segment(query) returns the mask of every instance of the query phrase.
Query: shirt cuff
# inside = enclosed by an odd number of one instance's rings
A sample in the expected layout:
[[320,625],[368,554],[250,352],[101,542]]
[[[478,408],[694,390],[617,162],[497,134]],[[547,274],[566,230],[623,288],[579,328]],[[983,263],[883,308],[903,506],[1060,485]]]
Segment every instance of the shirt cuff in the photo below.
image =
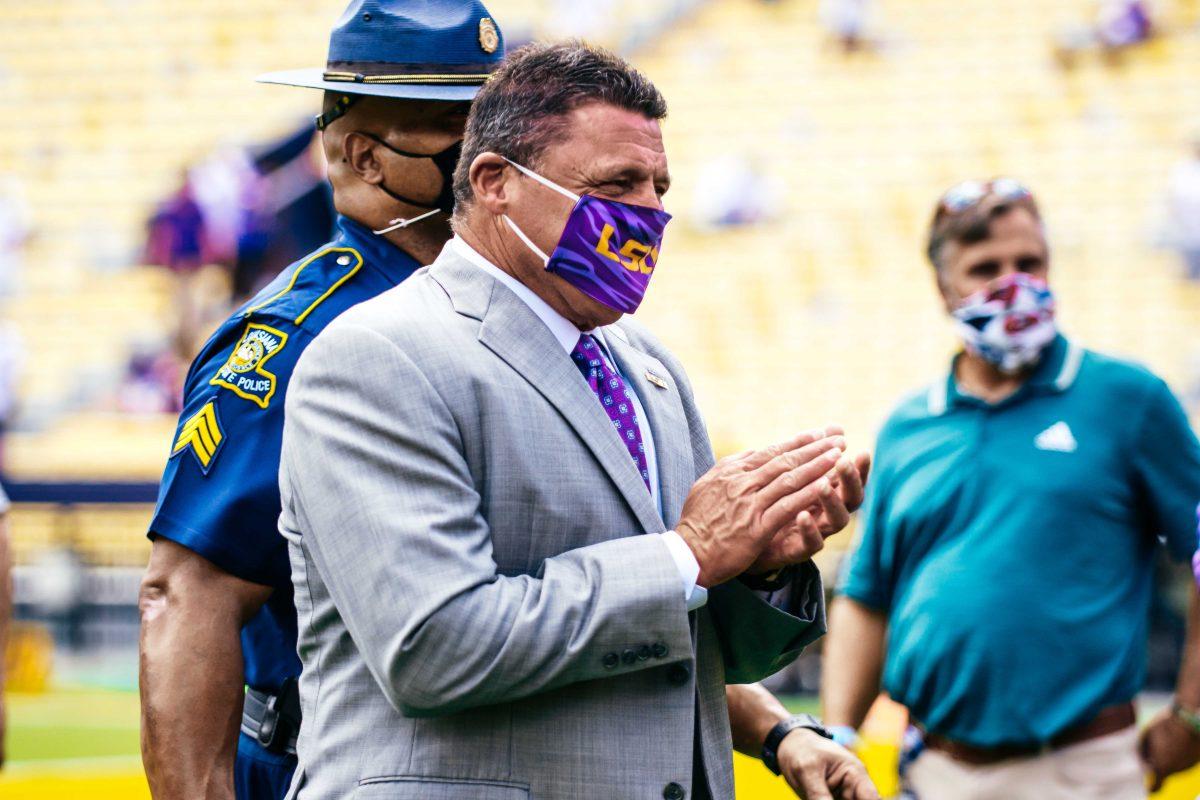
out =
[[697,609],[705,604],[707,600],[707,590],[697,585],[700,567],[692,551],[677,532],[671,530],[660,534],[679,572],[682,582],[683,590],[689,612]]

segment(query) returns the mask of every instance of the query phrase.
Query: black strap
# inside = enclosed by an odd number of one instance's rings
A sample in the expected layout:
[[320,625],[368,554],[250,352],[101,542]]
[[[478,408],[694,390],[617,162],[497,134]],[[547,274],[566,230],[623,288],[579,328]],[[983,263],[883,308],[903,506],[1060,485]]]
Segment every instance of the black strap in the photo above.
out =
[[347,113],[350,108],[359,99],[359,95],[352,95],[346,94],[340,96],[329,110],[315,117],[315,123],[316,127],[319,131],[323,131],[333,122]]
[[774,726],[768,734],[765,740],[762,751],[762,759],[765,765],[776,775],[780,775],[781,771],[778,762],[778,749],[783,739],[790,733],[799,728],[807,728],[828,739],[833,740],[833,735],[813,716],[806,714],[799,714],[781,721]]
[[247,690],[244,704],[242,727],[243,732],[254,738],[268,750],[280,754],[294,754],[301,721],[301,714],[298,690],[298,681],[294,678],[288,678],[283,683],[278,694],[273,695],[251,688]]

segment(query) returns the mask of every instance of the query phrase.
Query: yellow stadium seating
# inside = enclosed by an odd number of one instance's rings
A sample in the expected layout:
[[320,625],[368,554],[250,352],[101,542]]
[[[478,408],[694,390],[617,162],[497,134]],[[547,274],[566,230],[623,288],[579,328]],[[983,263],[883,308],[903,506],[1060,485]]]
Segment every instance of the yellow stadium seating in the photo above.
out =
[[[1091,0],[1012,0],[1003,4],[934,0],[880,0],[883,48],[847,58],[825,39],[813,0],[712,0],[676,22],[634,58],[665,92],[672,110],[664,127],[675,185],[667,201],[677,218],[668,232],[663,264],[641,315],[687,363],[721,452],[764,443],[803,427],[838,421],[863,448],[895,400],[941,370],[953,344],[922,251],[923,228],[939,191],[962,178],[1012,174],[1032,186],[1043,203],[1055,249],[1055,274],[1065,327],[1089,345],[1145,359],[1184,392],[1197,380],[1198,289],[1181,283],[1171,256],[1149,246],[1149,232],[1168,169],[1183,154],[1186,135],[1200,123],[1200,3],[1165,1],[1167,36],[1109,66],[1090,55],[1064,73],[1050,55],[1058,30],[1089,15]],[[39,236],[29,247],[22,295],[8,305],[28,349],[25,402],[55,406],[85,388],[114,381],[132,340],[169,330],[173,311],[167,275],[134,265],[143,220],[186,163],[223,141],[250,142],[285,131],[316,106],[313,93],[252,83],[258,71],[323,63],[328,26],[341,9],[342,0],[128,0],[119,4],[58,0],[5,6],[0,33],[0,99],[10,111],[0,118],[0,170],[21,178],[34,209]],[[78,411],[43,429],[10,437],[7,462],[17,477],[155,480],[165,455],[174,421]],[[713,233],[692,226],[688,211],[698,178],[711,158],[733,152],[761,164],[785,186],[776,220],[751,228]],[[550,0],[495,0],[489,5],[507,31],[547,29]],[[87,552],[102,561],[124,551],[99,534]],[[612,13],[623,20],[649,4],[620,0]],[[33,544],[42,531],[33,510],[21,526]],[[121,531],[143,509],[95,527]],[[607,34],[615,42],[631,30],[617,26]]]
[[[667,202],[684,212],[667,235],[663,265],[643,315],[688,363],[720,450],[733,450],[781,437],[793,429],[829,421],[843,422],[857,445],[868,444],[892,404],[941,370],[953,346],[922,251],[924,228],[940,191],[963,178],[1013,175],[1031,185],[1043,203],[1055,249],[1055,279],[1066,329],[1090,345],[1144,359],[1184,391],[1195,378],[1189,339],[1196,335],[1196,289],[1180,284],[1172,258],[1148,246],[1148,230],[1171,163],[1185,155],[1187,133],[1200,122],[1200,41],[1194,31],[1196,3],[1166,4],[1168,37],[1126,55],[1118,68],[1084,57],[1075,71],[1063,73],[1051,59],[1051,43],[1063,25],[1087,19],[1094,4],[1074,1],[1050,4],[1029,0],[995,4],[938,0],[879,2],[885,45],[877,52],[847,58],[826,42],[812,3],[730,0],[710,4],[638,59],[672,104],[665,130],[675,185]],[[689,230],[686,212],[697,178],[710,158],[733,151],[765,164],[787,186],[777,221],[749,230],[714,235]]]
[[[144,222],[154,203],[172,189],[182,167],[222,142],[252,143],[288,131],[320,103],[315,92],[254,84],[253,76],[266,70],[323,64],[329,27],[344,7],[343,0],[257,0],[253,3],[144,0],[99,4],[86,0],[56,0],[50,3],[5,7],[0,17],[0,101],[12,112],[0,118],[0,173],[18,177],[34,210],[37,235],[27,252],[22,295],[9,309],[28,350],[21,392],[26,406],[37,408],[39,421],[60,407],[103,398],[120,376],[131,343],[164,336],[173,326],[170,281],[156,269],[135,269]],[[19,478],[156,479],[167,443],[161,422],[141,419],[124,422],[85,414],[64,419],[45,430],[13,435],[6,467]],[[501,0],[490,7],[512,37],[529,36],[546,28],[557,5],[549,0]],[[615,41],[667,2],[614,2],[608,37]]]

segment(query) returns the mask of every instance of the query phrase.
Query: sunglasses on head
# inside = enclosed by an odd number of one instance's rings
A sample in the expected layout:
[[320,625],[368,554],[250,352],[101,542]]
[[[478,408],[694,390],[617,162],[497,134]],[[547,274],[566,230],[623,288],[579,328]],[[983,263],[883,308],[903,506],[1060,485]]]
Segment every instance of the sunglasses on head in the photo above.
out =
[[1031,191],[1018,181],[1010,178],[1000,178],[988,181],[969,180],[955,185],[946,191],[939,201],[938,214],[958,214],[976,206],[988,197],[995,197],[1003,201],[1011,202],[1033,197]]

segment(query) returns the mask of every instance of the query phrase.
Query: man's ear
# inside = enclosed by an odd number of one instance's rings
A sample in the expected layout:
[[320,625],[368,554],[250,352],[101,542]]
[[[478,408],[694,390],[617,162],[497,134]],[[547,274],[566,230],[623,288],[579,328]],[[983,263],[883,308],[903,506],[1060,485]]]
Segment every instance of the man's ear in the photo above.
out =
[[958,305],[958,300],[951,291],[946,278],[943,267],[938,266],[935,270],[935,276],[936,284],[942,300],[945,311],[950,315]]
[[933,275],[946,313],[951,313],[957,305],[957,298],[951,289],[947,274],[948,262],[956,245],[953,241],[944,244],[935,255],[933,262]]
[[344,161],[351,171],[367,184],[378,185],[384,182],[384,177],[382,164],[378,157],[378,149],[380,145],[369,137],[359,132],[349,132],[344,135],[342,147],[344,155]]
[[469,168],[468,176],[473,191],[474,201],[486,209],[494,216],[500,216],[507,213],[510,198],[507,192],[508,178],[514,171],[505,169],[509,164],[499,155],[491,152],[484,152],[475,157]]

